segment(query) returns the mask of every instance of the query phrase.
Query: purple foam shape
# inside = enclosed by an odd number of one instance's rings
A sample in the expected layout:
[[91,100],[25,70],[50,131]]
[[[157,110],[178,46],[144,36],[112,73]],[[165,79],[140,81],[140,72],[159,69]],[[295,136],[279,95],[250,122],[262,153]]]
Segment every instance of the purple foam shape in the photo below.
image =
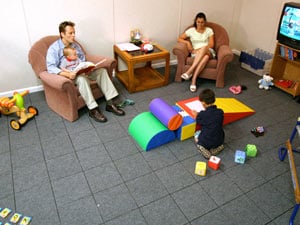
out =
[[164,125],[169,129],[171,130],[175,130],[179,128],[182,123],[183,119],[181,115],[171,106],[162,99],[160,98],[155,98],[150,102],[149,107],[150,112]]

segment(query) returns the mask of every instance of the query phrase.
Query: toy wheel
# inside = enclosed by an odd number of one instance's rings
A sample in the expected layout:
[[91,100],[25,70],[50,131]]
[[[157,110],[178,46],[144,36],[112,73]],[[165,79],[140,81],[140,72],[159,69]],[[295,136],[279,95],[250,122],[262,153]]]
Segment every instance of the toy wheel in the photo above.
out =
[[38,109],[33,106],[29,106],[28,108],[28,112],[34,114],[34,115],[38,115]]
[[20,130],[21,128],[21,124],[16,120],[12,119],[10,122],[10,126],[15,130]]

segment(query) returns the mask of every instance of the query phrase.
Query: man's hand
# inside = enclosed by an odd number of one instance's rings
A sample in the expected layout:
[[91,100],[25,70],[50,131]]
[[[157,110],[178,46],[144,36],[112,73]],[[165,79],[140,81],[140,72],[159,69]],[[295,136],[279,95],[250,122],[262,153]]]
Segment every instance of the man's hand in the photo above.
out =
[[190,42],[188,40],[187,45],[188,51],[191,53],[193,53],[193,49],[194,50]]
[[63,76],[72,80],[74,80],[76,77],[76,73],[71,71],[64,68],[62,68],[62,70],[59,74]]
[[73,72],[69,72],[69,79],[74,80],[76,77],[76,73]]

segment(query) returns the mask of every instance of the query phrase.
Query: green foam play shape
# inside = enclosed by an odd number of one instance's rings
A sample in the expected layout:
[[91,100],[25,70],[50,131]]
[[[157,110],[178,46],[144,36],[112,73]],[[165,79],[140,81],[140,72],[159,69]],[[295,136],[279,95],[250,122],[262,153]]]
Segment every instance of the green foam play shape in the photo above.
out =
[[129,125],[128,130],[129,133],[141,147],[142,149],[147,151],[154,148],[166,143],[167,143],[175,139],[175,133],[166,128],[151,112],[143,112],[134,118]]

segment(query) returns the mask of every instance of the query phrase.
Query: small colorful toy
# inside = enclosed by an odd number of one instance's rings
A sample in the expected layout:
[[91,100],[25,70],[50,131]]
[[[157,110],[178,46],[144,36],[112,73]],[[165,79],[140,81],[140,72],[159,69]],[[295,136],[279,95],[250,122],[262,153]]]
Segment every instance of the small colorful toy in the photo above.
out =
[[263,126],[259,126],[254,128],[252,130],[251,128],[251,133],[255,135],[255,137],[263,136],[265,131],[264,127]]
[[244,164],[246,159],[246,152],[240,150],[236,150],[235,155],[235,162],[240,164]]
[[270,76],[265,74],[264,76],[263,74],[263,78],[258,80],[259,88],[262,89],[268,90],[272,88],[270,87],[274,85],[274,83],[272,82],[273,78],[273,77]]
[[27,225],[31,222],[32,218],[33,217],[25,216],[24,216],[21,221],[20,224],[21,225]]
[[215,170],[218,170],[219,166],[220,166],[221,160],[220,158],[215,156],[211,156],[208,162],[208,167],[209,167]]
[[195,169],[195,173],[196,175],[205,176],[206,174],[206,162],[197,161],[196,164]]
[[18,222],[22,216],[22,214],[16,213],[14,213],[11,218],[10,221],[10,222],[14,223],[18,223]]
[[15,113],[21,119],[17,120],[13,119],[10,122],[10,126],[15,130],[20,130],[23,125],[25,125],[28,120],[33,118],[34,116],[38,115],[38,111],[35,107],[31,106],[30,106],[26,109],[24,106],[24,101],[23,96],[24,96],[30,92],[27,90],[21,93],[15,92],[14,92],[13,96],[10,100],[8,97],[4,97],[0,98],[0,114],[9,115]]
[[0,217],[5,218],[12,212],[12,210],[8,208],[5,208],[1,211],[0,216]]
[[252,144],[247,144],[245,149],[246,151],[246,155],[250,157],[255,157],[257,153],[257,150],[256,145]]

